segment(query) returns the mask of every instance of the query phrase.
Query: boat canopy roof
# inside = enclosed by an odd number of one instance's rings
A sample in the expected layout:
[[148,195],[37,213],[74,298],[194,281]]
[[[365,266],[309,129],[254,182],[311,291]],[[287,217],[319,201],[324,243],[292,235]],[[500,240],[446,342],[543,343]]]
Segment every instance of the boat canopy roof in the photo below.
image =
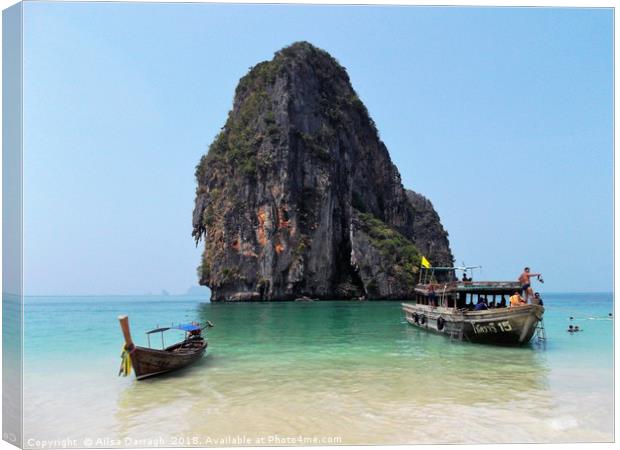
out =
[[434,271],[446,271],[461,270],[466,271],[464,270],[469,270],[481,268],[483,267],[479,265],[477,266],[466,266],[444,267],[432,267],[426,268],[422,267],[423,270]]
[[491,295],[496,294],[502,295],[511,294],[521,289],[520,283],[515,281],[478,281],[470,282],[455,281],[446,283],[436,283],[420,284],[416,286],[415,291],[424,295],[430,295],[432,292],[439,295],[443,292],[450,293],[460,293],[483,294]]
[[157,328],[149,331],[145,334],[151,334],[160,332],[162,333],[166,331],[171,329],[180,330],[188,332],[194,331],[201,330],[201,327],[197,325],[191,324],[178,324],[180,325],[175,325],[168,327]]
[[178,325],[172,326],[171,329],[175,329],[182,330],[188,332],[194,331],[201,330],[201,327],[197,325],[191,324],[180,324]]
[[146,332],[146,334],[151,334],[159,332],[163,332],[168,330],[171,328],[169,327],[164,327],[160,328],[157,328]]

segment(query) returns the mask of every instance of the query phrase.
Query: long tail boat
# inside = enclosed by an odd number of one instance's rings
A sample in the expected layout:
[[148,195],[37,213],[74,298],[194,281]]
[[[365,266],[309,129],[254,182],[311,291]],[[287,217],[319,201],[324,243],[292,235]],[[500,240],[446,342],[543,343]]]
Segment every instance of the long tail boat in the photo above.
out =
[[[506,281],[454,281],[436,282],[432,272],[429,278],[427,277],[415,287],[413,303],[401,303],[407,322],[421,329],[445,335],[455,340],[486,344],[507,345],[521,345],[529,343],[543,318],[544,308],[537,304],[524,304],[517,306],[507,306],[507,299],[516,292],[521,292],[521,287],[518,282]],[[484,303],[487,309],[475,310],[475,304]],[[432,271],[439,270],[453,271],[460,268],[433,268]]]
[[[118,316],[125,343],[123,350],[123,360],[119,374],[128,375],[132,366],[138,380],[183,368],[199,360],[204,354],[208,345],[206,340],[202,335],[202,328],[196,324],[183,324],[151,330],[147,332],[149,347],[136,346],[132,340],[127,316]],[[165,348],[163,333],[169,330],[180,330],[185,332],[184,340]],[[161,333],[162,350],[150,348],[150,336],[155,333]]]

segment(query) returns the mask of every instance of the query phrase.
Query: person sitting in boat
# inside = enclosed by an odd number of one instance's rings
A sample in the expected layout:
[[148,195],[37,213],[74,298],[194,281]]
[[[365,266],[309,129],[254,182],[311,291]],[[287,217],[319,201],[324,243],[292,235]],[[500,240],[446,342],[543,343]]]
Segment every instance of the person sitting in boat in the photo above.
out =
[[434,307],[438,306],[437,305],[437,294],[436,294],[434,286],[431,284],[429,287],[429,304]]
[[521,296],[519,291],[515,291],[515,292],[510,298],[510,307],[521,306],[527,303],[524,300]]
[[521,285],[521,289],[525,296],[525,303],[527,303],[529,299],[534,297],[533,291],[531,287],[531,277],[537,277],[540,281],[541,273],[531,273],[530,268],[525,266],[523,273],[519,276],[518,280]]
[[505,308],[506,306],[506,300],[504,296],[502,294],[502,298],[498,306],[496,307],[501,308]]
[[483,299],[483,298],[480,297],[478,300],[477,304],[475,306],[474,310],[477,311],[487,310],[488,308],[488,307]]
[[532,304],[534,304],[542,306],[544,305],[543,300],[538,292],[537,291],[534,295],[534,297],[532,300]]
[[[189,331],[189,338],[191,338],[197,336],[201,336],[201,332],[202,332],[201,328],[199,328]],[[199,327],[199,324],[196,322],[192,322],[191,324]]]

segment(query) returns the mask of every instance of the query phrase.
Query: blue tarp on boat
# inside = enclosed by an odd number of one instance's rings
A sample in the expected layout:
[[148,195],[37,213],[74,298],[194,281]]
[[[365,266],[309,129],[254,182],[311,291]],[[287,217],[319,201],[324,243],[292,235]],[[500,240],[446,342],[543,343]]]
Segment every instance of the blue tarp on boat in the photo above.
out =
[[201,327],[196,325],[190,324],[179,324],[181,325],[176,325],[170,328],[173,329],[177,329],[182,330],[187,332],[196,331],[201,329]]
[[168,330],[175,329],[176,329],[188,332],[194,331],[201,330],[201,327],[197,325],[189,324],[179,324],[181,325],[176,325],[169,327],[157,328],[149,331],[145,334],[151,334],[159,332],[163,333],[164,332]]

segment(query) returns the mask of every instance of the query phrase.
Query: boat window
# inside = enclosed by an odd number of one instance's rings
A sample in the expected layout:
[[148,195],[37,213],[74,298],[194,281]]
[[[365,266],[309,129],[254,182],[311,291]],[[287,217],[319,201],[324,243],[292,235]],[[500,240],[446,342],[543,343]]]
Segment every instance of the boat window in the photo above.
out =
[[498,308],[506,307],[507,305],[506,300],[504,295],[502,295],[501,298],[501,300],[498,305]]

